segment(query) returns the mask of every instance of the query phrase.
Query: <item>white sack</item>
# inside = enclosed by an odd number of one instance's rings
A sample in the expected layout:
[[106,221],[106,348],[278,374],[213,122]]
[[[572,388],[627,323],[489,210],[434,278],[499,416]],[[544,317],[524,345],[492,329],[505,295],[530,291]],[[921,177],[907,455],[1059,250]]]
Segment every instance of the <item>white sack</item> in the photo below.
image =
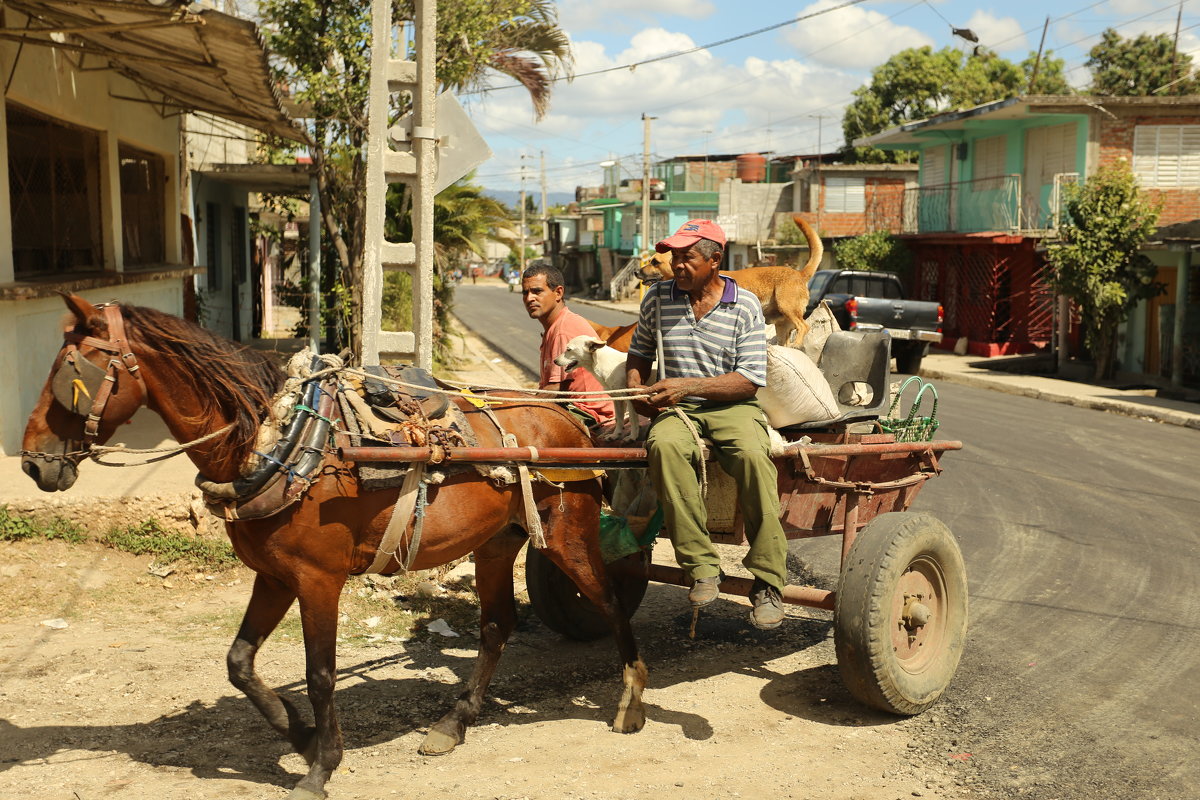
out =
[[840,412],[830,386],[812,359],[797,349],[770,344],[767,349],[767,385],[758,390],[757,396],[766,414],[771,427],[780,428],[803,423],[829,420],[839,416]]
[[805,353],[816,364],[820,364],[820,358],[826,342],[832,332],[841,330],[838,322],[831,310],[827,301],[822,301],[806,319],[809,329],[798,349]]

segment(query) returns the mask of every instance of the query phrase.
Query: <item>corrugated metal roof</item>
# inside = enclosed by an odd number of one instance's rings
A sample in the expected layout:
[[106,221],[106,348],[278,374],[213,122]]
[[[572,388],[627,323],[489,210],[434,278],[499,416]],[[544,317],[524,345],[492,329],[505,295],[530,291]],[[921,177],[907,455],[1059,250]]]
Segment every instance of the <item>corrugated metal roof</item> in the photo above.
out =
[[153,6],[143,0],[5,0],[5,5],[30,17],[27,29],[4,28],[0,36],[5,39],[81,53],[85,59],[102,58],[127,77],[163,95],[179,107],[206,112],[296,141],[306,141],[304,132],[295,126],[283,108],[281,94],[272,81],[265,48],[254,23],[210,9]]

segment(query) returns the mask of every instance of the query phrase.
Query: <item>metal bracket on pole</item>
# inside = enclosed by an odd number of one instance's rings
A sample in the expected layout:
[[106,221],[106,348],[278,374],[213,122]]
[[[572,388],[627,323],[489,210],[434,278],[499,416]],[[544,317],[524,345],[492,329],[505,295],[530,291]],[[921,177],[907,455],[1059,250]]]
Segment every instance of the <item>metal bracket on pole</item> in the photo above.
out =
[[[391,58],[393,0],[372,0],[372,43],[366,167],[366,214],[362,296],[363,307],[361,364],[374,366],[382,359],[407,362],[428,369],[432,368],[433,302],[433,195],[437,169],[435,125],[436,76],[434,67],[437,0],[414,0],[415,62]],[[406,272],[412,279],[412,331],[382,330],[382,297],[385,271]],[[391,182],[403,183],[412,198],[413,242],[389,242],[385,238],[386,189]],[[411,92],[412,112],[411,132],[399,125],[388,128],[390,94]],[[388,139],[396,145],[410,144],[408,150],[393,148]]]

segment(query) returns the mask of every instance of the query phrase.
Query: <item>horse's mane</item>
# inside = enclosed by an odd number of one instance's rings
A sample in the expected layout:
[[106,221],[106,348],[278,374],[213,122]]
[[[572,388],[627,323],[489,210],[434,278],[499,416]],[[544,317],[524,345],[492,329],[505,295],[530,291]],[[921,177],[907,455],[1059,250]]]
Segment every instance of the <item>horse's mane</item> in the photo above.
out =
[[239,453],[254,442],[260,423],[270,411],[271,400],[287,376],[269,355],[224,338],[188,321],[152,308],[121,304],[121,312],[126,321],[129,338],[145,349],[166,355],[177,367],[180,377],[189,383],[202,404],[204,416],[215,417],[219,408],[233,409],[235,427],[228,439]]

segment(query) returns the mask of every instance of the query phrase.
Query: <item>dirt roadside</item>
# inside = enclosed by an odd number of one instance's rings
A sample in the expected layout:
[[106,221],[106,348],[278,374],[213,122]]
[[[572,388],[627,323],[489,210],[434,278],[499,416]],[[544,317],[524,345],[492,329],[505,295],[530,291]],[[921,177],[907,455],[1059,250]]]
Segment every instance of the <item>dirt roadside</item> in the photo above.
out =
[[[937,709],[911,721],[869,712],[850,699],[836,676],[829,614],[790,607],[785,627],[768,635],[749,627],[744,604],[728,598],[702,617],[697,640],[689,642],[682,589],[652,585],[634,623],[649,668],[648,725],[640,734],[623,736],[607,730],[618,690],[617,662],[611,640],[577,644],[552,633],[522,604],[522,623],[507,650],[481,718],[464,745],[448,756],[428,759],[416,753],[424,728],[448,709],[470,672],[477,641],[469,622],[476,609],[467,583],[443,588],[416,614],[413,638],[370,633],[363,597],[386,606],[403,605],[408,599],[355,580],[349,586],[339,649],[338,705],[345,735],[346,757],[328,787],[334,799],[447,796],[466,798],[800,797],[821,800],[964,797],[973,795],[973,765],[944,738],[931,748],[930,732],[940,727]],[[304,767],[225,678],[224,657],[249,591],[252,575],[242,567],[214,575],[183,571],[163,578],[148,574],[149,557],[133,557],[94,544],[22,543],[5,545],[0,633],[0,798],[173,798],[284,797]],[[303,647],[293,618],[266,645],[258,663],[267,681],[295,695],[303,692]],[[425,629],[434,617],[447,619],[459,637],[444,637]],[[50,620],[63,620],[66,628],[46,627]]]

